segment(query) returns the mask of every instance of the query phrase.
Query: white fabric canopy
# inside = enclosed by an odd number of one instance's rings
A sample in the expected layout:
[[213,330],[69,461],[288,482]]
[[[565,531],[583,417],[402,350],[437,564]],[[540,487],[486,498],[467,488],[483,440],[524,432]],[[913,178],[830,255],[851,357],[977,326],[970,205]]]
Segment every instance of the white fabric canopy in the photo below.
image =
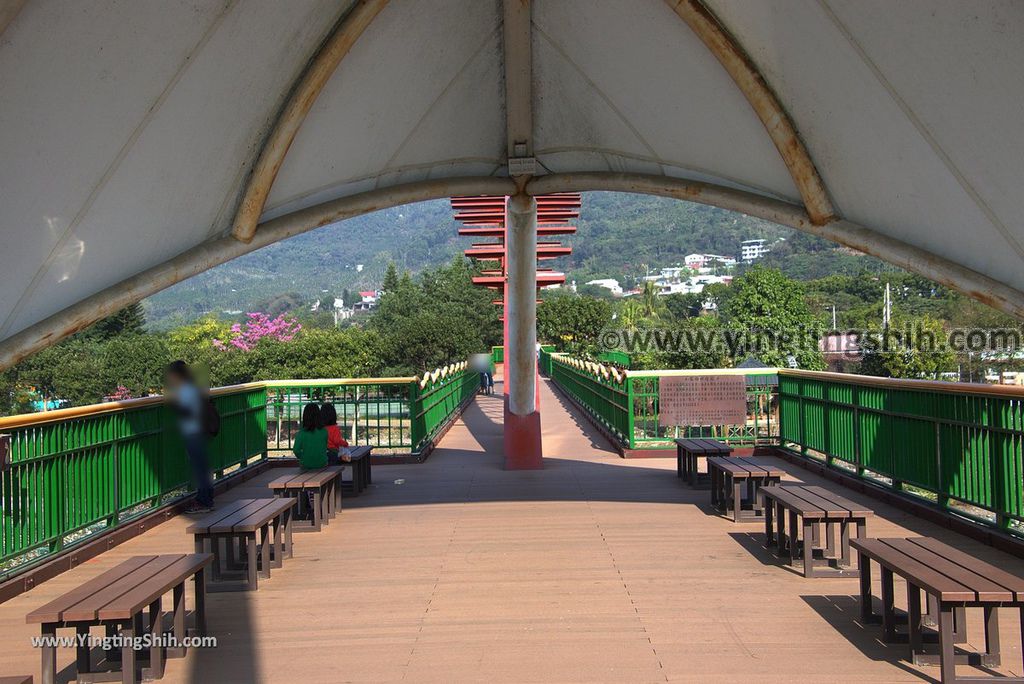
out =
[[[271,186],[254,243],[229,246],[229,235],[256,159],[320,46],[346,21],[350,0],[0,0],[0,346],[12,354],[51,340],[99,315],[111,292],[140,296],[264,243],[341,216],[411,199],[477,188],[466,180],[447,188],[441,180],[507,177],[505,71],[508,58],[501,0],[389,0],[335,67],[301,125]],[[865,227],[883,259],[893,238],[919,251],[920,259],[901,262],[983,297],[985,286],[969,283],[973,271],[1007,287],[997,306],[1024,311],[1024,192],[1024,3],[1007,0],[707,0],[705,4],[774,93],[816,167],[837,218]],[[604,186],[625,189],[632,174],[695,181],[787,203],[802,212],[805,203],[793,174],[742,89],[696,32],[674,10],[679,0],[533,0],[530,43],[532,62],[532,148],[538,176],[555,175],[547,191],[560,188],[559,174],[602,173]],[[370,192],[360,206],[319,215],[326,203]],[[840,221],[829,230],[854,236],[858,227]],[[147,272],[182,254],[169,273]]]

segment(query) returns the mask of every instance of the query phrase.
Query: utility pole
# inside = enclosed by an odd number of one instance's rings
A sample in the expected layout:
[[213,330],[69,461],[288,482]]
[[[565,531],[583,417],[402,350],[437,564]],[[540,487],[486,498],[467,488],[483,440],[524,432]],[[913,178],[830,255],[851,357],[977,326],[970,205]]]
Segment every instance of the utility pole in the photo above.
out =
[[882,318],[882,326],[885,331],[889,328],[891,320],[891,298],[890,285],[887,281],[884,296]]

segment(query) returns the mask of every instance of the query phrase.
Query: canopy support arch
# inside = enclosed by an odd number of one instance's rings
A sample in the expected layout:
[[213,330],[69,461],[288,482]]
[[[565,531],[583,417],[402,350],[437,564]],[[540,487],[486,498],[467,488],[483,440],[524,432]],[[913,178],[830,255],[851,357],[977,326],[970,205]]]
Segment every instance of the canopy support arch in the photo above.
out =
[[747,100],[764,126],[787,168],[800,194],[808,216],[815,225],[824,225],[836,219],[836,214],[823,181],[793,122],[756,66],[748,55],[724,28],[712,12],[699,0],[665,0],[669,5],[717,59]]
[[802,207],[786,202],[723,186],[664,176],[609,172],[558,173],[535,178],[526,187],[528,194],[539,195],[560,192],[611,191],[656,195],[705,204],[754,216],[812,234],[870,255],[954,289],[989,306],[1024,320],[1024,293],[984,274],[872,229],[844,219],[838,219],[826,225],[817,225]]
[[328,38],[299,78],[264,144],[243,191],[231,231],[235,239],[247,243],[253,240],[259,219],[263,212],[269,194],[290,147],[302,124],[324,87],[357,40],[387,4],[389,0],[358,0],[346,15],[338,21]]

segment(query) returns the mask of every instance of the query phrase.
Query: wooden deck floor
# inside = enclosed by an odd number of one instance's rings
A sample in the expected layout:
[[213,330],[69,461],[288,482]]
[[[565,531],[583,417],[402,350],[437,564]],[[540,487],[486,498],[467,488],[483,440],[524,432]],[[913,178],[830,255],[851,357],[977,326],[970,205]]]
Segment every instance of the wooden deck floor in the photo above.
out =
[[[805,579],[776,563],[762,550],[759,524],[734,524],[709,512],[707,491],[691,492],[674,477],[674,459],[620,460],[588,425],[545,385],[543,389],[546,471],[517,473],[500,470],[500,399],[484,397],[471,406],[425,465],[378,467],[373,488],[358,499],[346,499],[342,516],[321,534],[297,536],[296,555],[254,594],[214,594],[209,599],[209,624],[220,645],[169,663],[165,682],[509,681],[865,682],[928,681],[937,670],[919,671],[904,660],[904,647],[880,644],[877,627],[857,623],[856,579]],[[192,550],[182,516],[0,606],[0,675],[39,673],[38,655],[28,643],[36,631],[23,623],[25,613],[130,555]],[[871,536],[926,534],[954,541],[991,560],[1008,558],[867,498],[862,500],[881,515],[868,526]],[[1020,672],[1019,620],[1003,611],[1004,672]],[[269,474],[229,493],[229,498],[261,494]],[[801,469],[785,464],[793,479],[825,484]],[[59,668],[73,663],[72,651],[60,652]],[[976,617],[970,623],[972,641],[981,635]],[[1024,562],[1009,560],[1010,569],[1024,574]]]

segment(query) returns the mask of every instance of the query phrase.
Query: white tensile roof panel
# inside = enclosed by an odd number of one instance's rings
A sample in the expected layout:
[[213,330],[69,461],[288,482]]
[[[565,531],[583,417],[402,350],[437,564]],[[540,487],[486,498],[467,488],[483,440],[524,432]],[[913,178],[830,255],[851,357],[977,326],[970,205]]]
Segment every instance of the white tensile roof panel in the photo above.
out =
[[[116,292],[121,282],[198,247],[210,250],[209,266],[218,261],[252,168],[285,104],[319,48],[353,3],[328,0],[91,0],[29,0],[0,33],[0,352],[10,337],[99,293]],[[705,0],[706,5],[761,73],[796,128],[839,216],[1024,292],[1024,192],[1024,3],[1008,0]],[[540,173],[617,172],[697,180],[801,206],[801,192],[746,97],[697,34],[673,10],[679,0],[532,0],[532,141]],[[357,194],[436,179],[506,176],[505,54],[501,0],[390,0],[356,41],[317,97],[282,162],[263,210],[263,222]]]
[[1021,192],[1010,190],[1024,174],[1024,50],[1020,38],[1024,25],[1024,4],[1010,1],[970,3],[926,0],[834,2],[711,0],[708,4],[750,54],[793,117],[841,215],[1018,286],[1024,285],[1021,254],[1000,228],[1012,236],[1015,244],[1024,239]]

